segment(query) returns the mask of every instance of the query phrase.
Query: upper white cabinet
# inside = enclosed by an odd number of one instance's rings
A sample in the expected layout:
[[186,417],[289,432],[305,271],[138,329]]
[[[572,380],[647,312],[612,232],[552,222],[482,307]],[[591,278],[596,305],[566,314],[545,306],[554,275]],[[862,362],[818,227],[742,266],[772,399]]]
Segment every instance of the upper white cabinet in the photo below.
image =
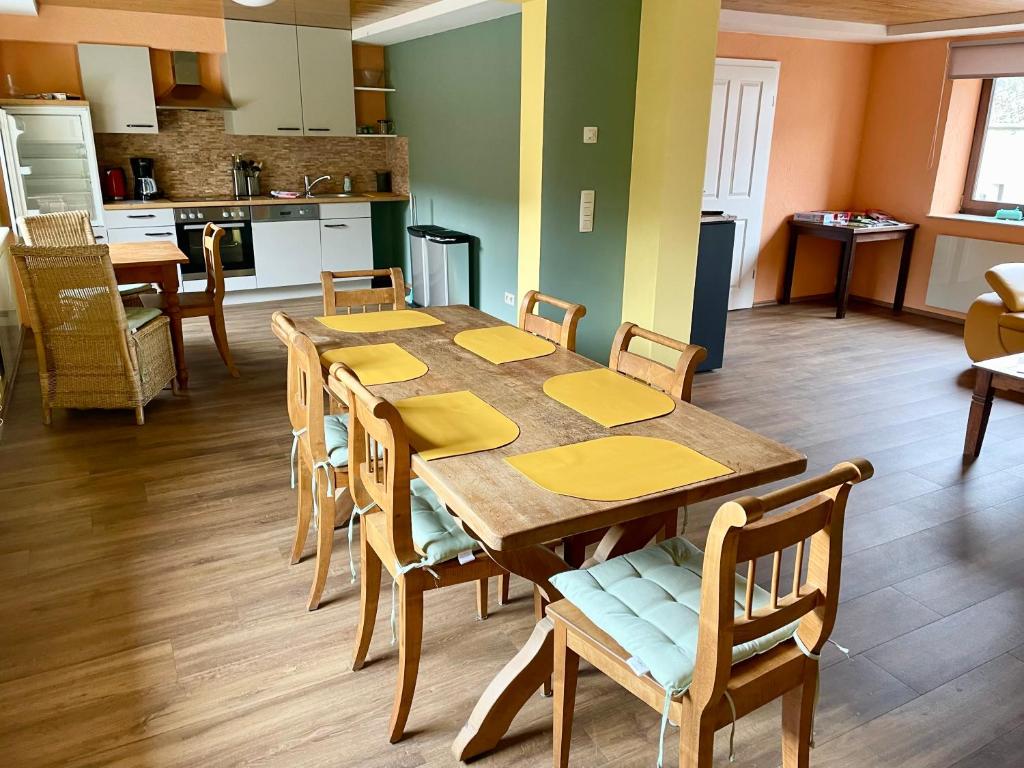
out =
[[347,30],[299,26],[297,30],[298,52],[304,134],[316,136],[353,136],[356,131],[351,32]]
[[225,20],[227,51],[224,61],[223,75],[226,88],[236,109],[225,113],[225,125],[228,133],[253,135],[303,135],[303,114],[299,83],[299,63],[296,30],[295,26],[232,20]]
[[158,133],[158,127],[149,52],[147,47],[95,44],[78,44],[78,52],[84,96],[90,103],[94,131],[98,133]]

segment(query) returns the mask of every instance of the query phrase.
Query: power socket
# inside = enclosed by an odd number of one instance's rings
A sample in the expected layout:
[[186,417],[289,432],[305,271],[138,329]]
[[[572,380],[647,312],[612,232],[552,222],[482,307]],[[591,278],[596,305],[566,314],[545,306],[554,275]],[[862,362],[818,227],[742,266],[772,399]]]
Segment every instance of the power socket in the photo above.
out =
[[514,293],[508,292],[504,292],[504,302],[506,305],[513,306],[515,305],[515,297]]

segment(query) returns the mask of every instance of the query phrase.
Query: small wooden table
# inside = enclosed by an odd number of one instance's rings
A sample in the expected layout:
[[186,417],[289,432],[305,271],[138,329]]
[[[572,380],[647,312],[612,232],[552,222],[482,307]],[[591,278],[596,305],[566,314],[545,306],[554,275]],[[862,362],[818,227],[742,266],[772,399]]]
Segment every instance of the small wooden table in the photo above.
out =
[[177,372],[177,382],[182,389],[188,386],[188,372],[185,360],[181,311],[178,296],[179,284],[178,265],[188,263],[188,258],[175,244],[164,241],[154,242],[130,242],[109,244],[109,253],[118,283],[156,283],[165,296],[166,302],[164,309],[169,318]]
[[[599,545],[595,559],[602,560],[641,548],[664,526],[664,514],[687,505],[796,475],[807,469],[805,455],[690,404],[677,400],[675,411],[662,417],[607,429],[542,393],[543,382],[553,375],[601,368],[597,363],[561,348],[548,356],[497,366],[454,344],[452,339],[459,331],[502,325],[501,321],[469,306],[450,306],[421,310],[444,321],[443,325],[399,331],[361,334],[332,331],[314,319],[296,319],[296,327],[310,337],[321,352],[332,348],[388,342],[395,342],[428,365],[428,374],[410,381],[369,387],[376,395],[391,401],[424,394],[471,390],[521,427],[520,436],[510,444],[497,449],[430,461],[413,454],[412,469],[431,487],[490,556],[504,568],[534,583],[548,602],[562,599],[549,578],[571,567],[544,543],[566,536],[611,527]],[[650,495],[618,502],[591,501],[560,495],[541,488],[506,462],[505,457],[611,435],[656,436],[686,445],[734,469],[732,474]],[[459,760],[467,760],[494,748],[528,699],[550,678],[553,668],[553,623],[543,617],[524,646],[487,687],[452,747]]]
[[996,390],[1012,391],[1024,394],[1024,354],[1017,354],[975,363],[973,367],[977,375],[969,416],[963,455],[968,458],[977,458],[980,454]]
[[893,305],[894,314],[902,311],[904,302],[915,233],[918,224],[904,223],[895,226],[861,227],[795,221],[790,219],[790,233],[781,304],[790,304],[796,259],[798,240],[801,234],[841,242],[842,249],[837,272],[836,289],[836,319],[845,317],[849,297],[850,283],[857,246],[863,243],[891,240],[903,240],[900,265]]

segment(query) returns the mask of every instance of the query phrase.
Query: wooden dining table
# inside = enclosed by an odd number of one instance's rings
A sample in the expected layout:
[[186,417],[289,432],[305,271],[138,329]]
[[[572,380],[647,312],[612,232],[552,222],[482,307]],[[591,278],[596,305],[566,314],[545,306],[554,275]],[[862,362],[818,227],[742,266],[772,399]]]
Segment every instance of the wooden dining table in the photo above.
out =
[[[369,387],[377,395],[391,401],[419,395],[470,390],[520,426],[520,437],[502,448],[429,461],[413,454],[413,471],[435,491],[464,527],[499,565],[533,583],[545,600],[552,602],[562,598],[549,579],[571,567],[546,544],[565,536],[608,528],[593,559],[599,562],[646,546],[664,525],[664,514],[686,505],[800,474],[807,468],[805,455],[690,404],[676,400],[674,411],[664,416],[608,429],[544,394],[543,382],[552,376],[602,367],[598,363],[561,348],[547,356],[497,366],[454,344],[453,337],[460,331],[506,324],[470,306],[451,306],[421,310],[443,321],[444,325],[375,333],[348,333],[331,330],[314,318],[296,319],[296,328],[310,337],[321,353],[332,348],[394,342],[429,366],[426,374],[415,380]],[[562,495],[541,488],[506,462],[507,457],[613,435],[661,437],[687,446],[733,469],[728,475],[624,501],[593,501]],[[452,746],[459,760],[467,760],[494,749],[528,699],[549,680],[553,669],[553,624],[541,617],[522,648],[487,686]]]
[[166,241],[130,242],[109,244],[109,253],[118,284],[137,283],[156,283],[166,299],[163,309],[169,319],[179,388],[188,388],[188,371],[185,358],[181,311],[178,295],[179,289],[178,266],[189,262],[186,255],[173,243]]

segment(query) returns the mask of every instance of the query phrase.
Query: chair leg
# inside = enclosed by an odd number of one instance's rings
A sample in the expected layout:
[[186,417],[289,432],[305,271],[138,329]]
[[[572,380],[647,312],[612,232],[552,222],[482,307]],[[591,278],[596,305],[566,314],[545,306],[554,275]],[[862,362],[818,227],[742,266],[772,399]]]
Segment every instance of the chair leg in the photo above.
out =
[[291,553],[291,564],[297,564],[301,559],[308,533],[312,511],[312,499],[307,468],[305,462],[300,459],[297,474],[297,515],[295,536]]
[[479,620],[485,620],[488,616],[488,585],[489,579],[485,577],[477,581],[476,591],[477,599],[477,612]]
[[360,616],[356,634],[356,642],[353,653],[352,670],[357,672],[364,665],[374,630],[379,600],[382,570],[382,562],[370,543],[364,526],[360,522],[360,552],[361,556],[360,569]]
[[[545,613],[548,602],[543,596],[538,588],[534,585],[534,606],[535,622],[539,622],[545,617]],[[552,685],[551,676],[544,679],[542,686],[542,696],[547,697],[552,696]]]
[[499,588],[499,605],[503,606],[509,604],[510,574],[509,572],[504,572],[498,576]]
[[224,318],[222,312],[216,312],[209,316],[209,322],[216,346],[232,377],[239,378],[240,374],[233,361],[229,346]]
[[317,532],[317,546],[315,574],[309,597],[308,610],[312,611],[318,608],[327,579],[333,546],[335,513],[334,499],[322,492],[319,499],[319,516]]
[[398,590],[400,607],[399,648],[399,671],[389,731],[389,743],[396,743],[402,739],[414,695],[421,651],[423,620],[423,592],[419,585],[414,582],[416,577],[399,576]]
[[716,724],[711,710],[703,712],[697,710],[692,704],[684,703],[683,713],[680,725],[679,768],[712,768],[713,760],[715,728]]
[[52,408],[44,403],[42,407],[42,418],[43,424],[49,426],[52,422]]
[[136,424],[140,426],[144,425],[145,421],[144,409],[141,405],[134,408],[135,414]]
[[782,710],[782,768],[807,768],[809,764],[809,752],[813,734],[813,724],[818,672],[816,663],[808,662],[808,668],[814,667],[805,677],[803,684],[790,690],[783,695]]
[[554,646],[553,761],[554,768],[566,768],[569,764],[569,755],[572,731],[579,664],[579,656],[568,647],[566,626],[556,621],[554,640]]

